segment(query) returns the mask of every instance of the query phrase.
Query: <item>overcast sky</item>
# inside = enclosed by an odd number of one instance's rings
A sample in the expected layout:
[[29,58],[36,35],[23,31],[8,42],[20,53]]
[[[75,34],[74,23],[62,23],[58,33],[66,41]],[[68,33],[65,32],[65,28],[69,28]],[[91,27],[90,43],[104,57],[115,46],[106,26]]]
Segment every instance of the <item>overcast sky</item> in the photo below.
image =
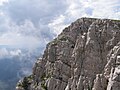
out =
[[[84,17],[107,18],[116,19],[120,19],[120,0],[0,0],[0,47],[2,47],[2,50],[0,50],[0,53],[5,51],[6,52],[7,52],[5,48],[7,47],[16,48],[16,49],[21,48],[33,50],[36,48],[44,48],[46,44],[62,31],[62,29],[69,25],[72,22],[79,18]],[[4,46],[4,50],[3,48]]]

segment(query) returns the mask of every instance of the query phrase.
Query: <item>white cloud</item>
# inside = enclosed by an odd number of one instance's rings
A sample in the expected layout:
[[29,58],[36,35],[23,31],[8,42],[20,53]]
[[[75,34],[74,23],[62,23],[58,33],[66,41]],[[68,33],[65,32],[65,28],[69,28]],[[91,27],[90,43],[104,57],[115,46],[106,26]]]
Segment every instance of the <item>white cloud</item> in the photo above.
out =
[[[67,4],[66,3],[67,7],[66,11],[60,14],[60,16],[59,16],[52,21],[54,22],[49,23],[50,28],[54,30],[55,32],[55,33],[59,34],[65,26],[70,24],[72,22],[79,18],[84,17],[100,18],[118,19],[120,19],[120,1],[118,0],[66,0]],[[61,19],[61,23],[60,21]],[[61,27],[63,28],[60,28]]]
[[7,58],[15,57],[16,56],[20,56],[21,52],[22,53],[20,49],[13,50],[9,50],[6,48],[0,48],[0,59]]
[[0,36],[0,43],[3,45],[10,45],[12,47],[24,48],[29,49],[33,49],[39,47],[40,45],[41,44],[45,41],[43,40],[40,41],[40,39],[38,39],[32,36],[27,36],[21,35],[17,33],[8,33],[4,34],[1,38]]
[[92,17],[105,18],[119,19],[120,19],[120,16],[116,16],[117,13],[120,12],[120,11],[117,10],[120,8],[120,7],[117,6],[120,6],[120,1],[118,0],[110,0],[112,1],[108,0],[98,0],[100,1],[96,1],[92,2],[90,7],[93,9]]
[[[48,43],[54,36],[54,32],[53,32],[49,29],[48,24],[51,19],[52,18],[57,14],[58,14],[59,11],[55,11],[57,12],[53,15],[53,11],[57,9],[58,8],[60,9],[60,7],[56,4],[59,3],[63,3],[61,1],[47,2],[47,0],[42,1],[38,0],[34,1],[24,0],[19,1],[19,3],[15,0],[9,0],[9,3],[2,6],[2,9],[0,9],[1,13],[0,22],[1,26],[0,24],[0,45],[9,45],[13,47],[24,48],[28,49],[35,48],[41,48],[45,47],[46,43]],[[62,4],[60,5],[63,6]]]
[[10,51],[10,54],[13,56],[20,56],[21,52],[22,53],[20,49],[19,49],[15,51],[11,50],[13,51]]
[[10,2],[6,4],[3,4],[1,9],[0,10],[0,35],[0,44],[3,45],[10,45],[20,48],[29,48],[27,49],[42,47],[42,48],[45,47],[46,43],[50,41],[53,37],[57,35],[67,26],[72,22],[79,18],[84,17],[90,17],[107,18],[120,19],[120,1],[118,0],[111,0],[113,1],[107,0],[62,0],[58,1],[40,0],[31,1],[27,0],[22,0],[18,1],[14,0],[3,0],[0,2]]
[[37,28],[35,28],[35,27],[31,21],[26,20],[24,23],[25,24],[20,25],[12,24],[9,25],[8,23],[8,28],[9,26],[8,30],[5,30],[7,31],[3,33],[0,37],[0,44],[3,45],[9,45],[13,47],[15,46],[16,47],[21,48],[32,49],[36,48],[40,46],[40,44],[45,45],[43,44],[44,40],[45,39],[41,39],[43,38],[39,35]]
[[86,16],[91,17],[103,18],[107,18],[120,19],[120,16],[117,16],[118,12],[120,12],[120,1],[118,0],[110,0],[112,1],[108,0],[83,0],[85,1],[81,0],[72,0],[70,1],[68,0],[69,6],[68,11],[67,9],[68,16],[69,16],[77,18]]
[[9,53],[7,49],[6,48],[2,48],[1,50],[0,48],[0,59],[9,55]]
[[9,1],[7,0],[0,0],[0,6]]
[[113,1],[107,0],[69,0],[53,1],[43,0],[45,1],[39,0],[32,1],[26,0],[22,0],[18,1],[14,0],[1,0],[0,3],[10,2],[6,4],[2,4],[2,8],[0,10],[0,35],[0,45],[9,45],[13,47],[24,48],[30,49],[32,48],[45,47],[46,43],[50,41],[53,37],[57,35],[67,26],[72,22],[81,17],[92,17],[105,18],[109,18],[120,19],[120,1],[118,0],[111,0]]
[[84,13],[84,9],[81,2],[79,1],[81,0],[67,0],[68,6],[68,10],[67,8],[66,13],[69,17],[70,16],[71,19],[77,18],[82,16]]
[[16,50],[12,51],[14,50],[10,51],[10,55],[13,56],[20,56],[21,52],[22,54],[21,50],[17,49],[19,50]]
[[65,18],[65,16],[61,15],[60,16],[56,18],[53,20],[52,21],[52,22],[48,24],[48,25],[51,30],[51,33],[53,30],[53,33],[58,34],[60,34],[63,29],[67,26],[64,22]]
[[33,1],[27,0],[18,0],[20,1],[14,0],[9,0],[9,4],[6,5],[7,8],[5,8],[5,12],[15,21],[17,22],[24,21],[24,19],[30,19],[32,22],[37,23],[40,21],[42,22],[40,23],[45,23],[50,22],[48,21],[54,17],[54,16],[58,15],[64,11],[65,11],[65,7],[66,8],[64,1],[65,2],[64,0],[56,0],[52,1],[46,0],[31,0]]

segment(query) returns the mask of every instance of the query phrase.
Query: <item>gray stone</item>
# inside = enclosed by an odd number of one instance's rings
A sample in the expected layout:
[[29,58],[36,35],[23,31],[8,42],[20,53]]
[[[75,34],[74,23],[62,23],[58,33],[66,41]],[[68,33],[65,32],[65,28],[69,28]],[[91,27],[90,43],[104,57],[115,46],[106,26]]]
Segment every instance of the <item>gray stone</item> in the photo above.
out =
[[[28,77],[28,81],[27,84],[28,90],[120,90],[120,21],[107,19],[82,18],[74,22],[69,26],[64,29],[63,31],[58,37],[48,44],[42,58],[37,61],[34,66],[33,70],[32,77]],[[24,86],[22,81],[17,84],[16,90],[24,90]]]

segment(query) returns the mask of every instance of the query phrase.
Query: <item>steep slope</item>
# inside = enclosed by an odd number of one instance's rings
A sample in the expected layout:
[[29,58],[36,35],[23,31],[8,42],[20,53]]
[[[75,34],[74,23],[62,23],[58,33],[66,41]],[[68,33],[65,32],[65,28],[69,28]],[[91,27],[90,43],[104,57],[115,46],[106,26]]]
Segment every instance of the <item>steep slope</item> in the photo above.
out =
[[73,23],[68,27],[64,29],[62,33],[55,39],[47,45],[46,49],[42,58],[38,59],[38,60],[35,64],[32,75],[28,77],[26,77],[17,84],[16,90],[120,90],[120,21],[118,20],[102,19],[84,18],[80,18],[82,19],[79,19]]

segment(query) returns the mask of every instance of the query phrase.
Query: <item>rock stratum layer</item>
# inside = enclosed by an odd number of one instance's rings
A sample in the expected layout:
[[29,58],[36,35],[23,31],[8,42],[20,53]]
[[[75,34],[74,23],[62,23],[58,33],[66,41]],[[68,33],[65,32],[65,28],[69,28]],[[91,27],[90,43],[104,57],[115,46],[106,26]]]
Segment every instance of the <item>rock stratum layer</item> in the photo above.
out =
[[85,18],[81,18],[71,24],[71,25],[64,29],[62,33],[55,39],[51,42],[47,44],[46,49],[42,58],[38,59],[34,66],[32,75],[28,77],[26,77],[17,84],[16,90],[120,90],[120,21],[118,20],[103,19]]

